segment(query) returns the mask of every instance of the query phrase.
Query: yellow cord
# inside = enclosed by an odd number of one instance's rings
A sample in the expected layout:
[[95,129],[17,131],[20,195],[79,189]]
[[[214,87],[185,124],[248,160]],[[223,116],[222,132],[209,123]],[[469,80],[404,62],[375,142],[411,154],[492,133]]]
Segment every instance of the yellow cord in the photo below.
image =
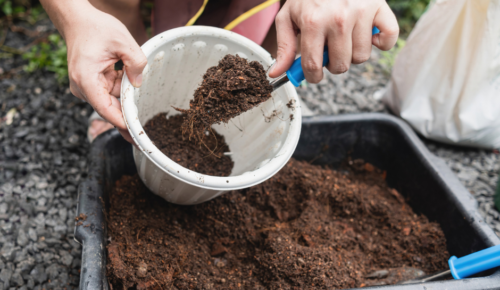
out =
[[190,19],[186,25],[187,26],[192,26],[200,16],[203,12],[209,0],[204,0],[204,2],[198,12]]
[[252,16],[257,13],[273,4],[278,3],[281,1],[279,0],[267,0],[267,1],[255,7],[244,13],[238,17],[226,26],[226,27],[223,28],[227,30],[231,30],[234,28],[239,24]]

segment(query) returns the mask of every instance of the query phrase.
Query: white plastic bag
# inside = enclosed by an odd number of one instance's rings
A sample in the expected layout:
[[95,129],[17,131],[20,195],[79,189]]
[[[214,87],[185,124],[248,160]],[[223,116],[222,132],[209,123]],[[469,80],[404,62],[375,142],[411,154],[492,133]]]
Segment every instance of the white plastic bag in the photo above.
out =
[[442,142],[487,148],[500,148],[500,0],[437,0],[418,22],[408,39],[406,45],[398,56],[393,69],[391,80],[388,85],[384,100],[394,112],[410,123],[416,130],[426,137]]

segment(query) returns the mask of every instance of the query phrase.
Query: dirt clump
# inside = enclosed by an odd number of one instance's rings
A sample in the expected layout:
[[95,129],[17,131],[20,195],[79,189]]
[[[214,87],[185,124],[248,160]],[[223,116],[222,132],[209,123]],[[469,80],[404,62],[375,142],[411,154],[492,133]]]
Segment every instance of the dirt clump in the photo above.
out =
[[428,221],[425,216],[415,214],[399,193],[385,184],[385,173],[368,164],[337,171],[292,159],[282,170],[266,182],[248,189],[230,192],[203,204],[188,207],[171,204],[148,191],[137,176],[123,176],[110,194],[110,206],[108,214],[108,253],[107,276],[114,289],[124,289],[134,287],[138,289],[194,289],[335,289],[387,284],[446,269],[448,255],[444,234],[437,223]]
[[187,110],[176,108],[175,109],[186,114],[182,127],[182,131],[189,139],[193,138],[198,139],[202,137],[205,131],[210,129],[213,124],[228,123],[230,119],[246,111],[267,100],[271,97],[272,88],[266,76],[266,72],[261,64],[256,61],[249,62],[245,59],[236,55],[226,55],[217,65],[209,68],[203,77],[203,82],[196,90]]
[[82,213],[74,219],[76,220],[74,221],[85,221],[87,219],[87,215],[86,215],[83,213]]
[[181,131],[181,125],[185,116],[183,115],[170,116],[168,119],[165,113],[160,113],[155,116],[146,123],[144,130],[155,146],[164,154],[177,163],[184,167],[196,172],[208,175],[217,176],[230,176],[234,163],[229,156],[224,155],[225,152],[229,152],[229,148],[225,141],[224,137],[211,130],[199,136],[199,143],[193,142],[184,137]]

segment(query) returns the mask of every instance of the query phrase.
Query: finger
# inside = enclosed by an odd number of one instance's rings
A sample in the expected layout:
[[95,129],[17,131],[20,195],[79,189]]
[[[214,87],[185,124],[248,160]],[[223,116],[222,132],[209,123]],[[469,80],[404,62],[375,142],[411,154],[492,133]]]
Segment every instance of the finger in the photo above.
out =
[[121,70],[117,71],[113,69],[111,70],[107,70],[104,72],[104,76],[108,85],[108,91],[111,95],[116,97],[120,97],[121,85],[121,83],[123,75],[123,71]]
[[104,75],[100,75],[99,77],[85,79],[82,83],[82,88],[87,88],[87,91],[83,92],[86,96],[88,101],[100,116],[119,129],[127,130],[127,128],[122,115],[120,102],[117,99],[117,98],[111,95],[106,87]]
[[277,16],[275,22],[276,22],[277,36],[277,57],[276,62],[273,67],[269,73],[270,78],[275,78],[279,76],[289,69],[295,59],[296,53],[296,31],[289,13],[285,5],[282,10]]
[[128,130],[118,129],[119,132],[125,140],[134,145],[138,150],[138,148],[130,134]]
[[363,21],[361,20],[356,23],[352,35],[352,58],[351,62],[354,64],[358,64],[362,63],[366,61],[370,58],[371,53],[372,41],[372,24],[371,17],[369,21]]
[[142,83],[142,73],[144,68],[147,64],[147,59],[143,52],[137,43],[133,40],[128,42],[128,45],[125,45],[122,50],[118,52],[118,57],[122,60],[124,64],[124,68],[130,81],[134,87],[140,87]]
[[112,89],[109,93],[113,96],[119,98],[121,93],[121,86],[122,80],[121,78],[117,78],[114,83],[114,85]]
[[307,81],[311,83],[317,83],[321,81],[323,77],[323,54],[325,43],[325,34],[318,29],[318,26],[310,24],[301,29],[301,62],[304,75]]
[[352,40],[353,26],[344,23],[343,25],[339,25],[333,28],[329,33],[327,41],[328,45],[329,61],[327,68],[331,73],[336,74],[340,74],[345,72],[349,69],[352,59]]
[[384,4],[377,12],[374,19],[373,26],[377,26],[381,32],[378,34],[372,36],[372,43],[377,47],[382,50],[388,50],[392,48],[395,44],[398,38],[399,34],[399,28],[396,17],[392,11],[387,4]]

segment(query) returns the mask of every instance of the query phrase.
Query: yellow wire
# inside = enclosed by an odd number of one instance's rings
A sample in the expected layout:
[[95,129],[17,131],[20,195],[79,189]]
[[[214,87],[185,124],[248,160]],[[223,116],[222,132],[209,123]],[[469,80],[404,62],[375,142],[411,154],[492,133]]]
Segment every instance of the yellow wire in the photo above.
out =
[[200,16],[203,12],[209,0],[204,0],[204,2],[199,10],[188,22],[185,26],[192,26]]
[[238,17],[226,26],[226,27],[223,28],[227,30],[231,30],[234,28],[239,24],[252,16],[257,13],[273,4],[278,3],[281,1],[279,0],[267,0],[267,1],[255,7],[244,13]]

